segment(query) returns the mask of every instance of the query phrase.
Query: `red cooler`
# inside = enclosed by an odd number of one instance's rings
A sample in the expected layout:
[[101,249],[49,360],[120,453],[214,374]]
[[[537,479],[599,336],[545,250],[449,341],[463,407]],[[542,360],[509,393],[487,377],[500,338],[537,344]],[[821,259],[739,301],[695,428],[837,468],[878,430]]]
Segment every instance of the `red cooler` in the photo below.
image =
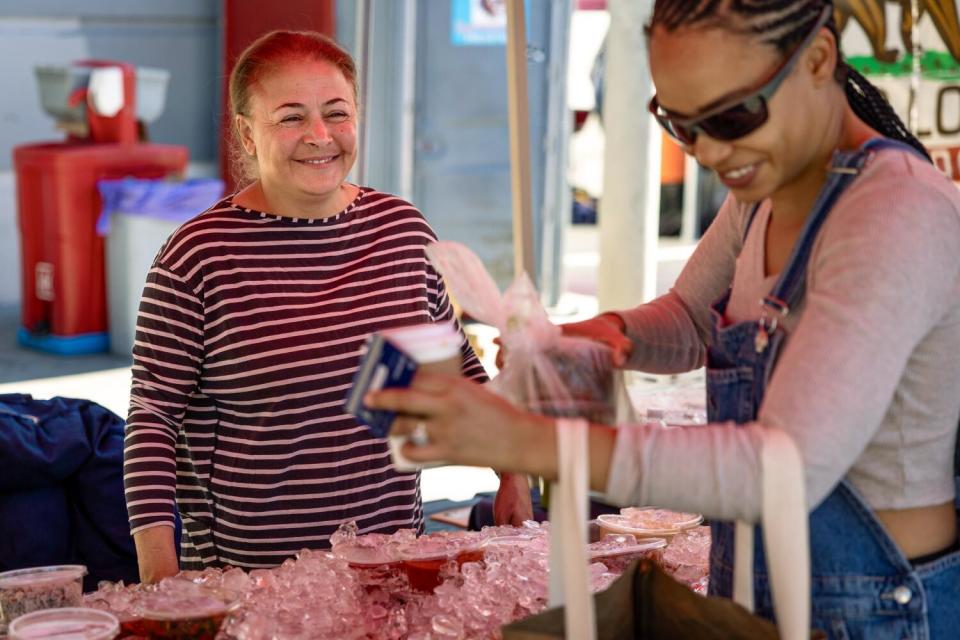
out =
[[128,176],[140,178],[160,178],[184,172],[188,159],[188,148],[179,146],[148,144],[110,144],[61,142],[20,146],[14,150],[14,165],[17,177],[18,216],[21,239],[22,277],[22,325],[17,335],[21,344],[59,354],[71,354],[105,352],[109,349],[105,284],[104,241],[94,231],[102,203],[95,183],[102,179],[116,179]]

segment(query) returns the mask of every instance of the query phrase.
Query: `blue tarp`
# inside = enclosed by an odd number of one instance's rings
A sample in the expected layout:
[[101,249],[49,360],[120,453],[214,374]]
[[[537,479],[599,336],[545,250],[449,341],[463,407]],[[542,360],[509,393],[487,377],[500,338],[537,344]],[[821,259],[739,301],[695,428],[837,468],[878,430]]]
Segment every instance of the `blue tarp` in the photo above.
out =
[[60,398],[37,400],[22,394],[0,395],[0,571],[26,567],[68,563],[87,565],[89,574],[84,584],[86,590],[95,589],[99,580],[139,582],[135,548],[129,531],[122,476],[124,420],[105,408],[91,401]]
[[176,181],[125,178],[118,180],[102,180],[96,183],[102,199],[103,205],[96,227],[97,233],[102,236],[109,234],[111,216],[115,213],[126,215],[142,215],[175,222],[183,222],[204,211],[212,205],[222,196],[224,189],[224,182],[218,179],[207,178]]

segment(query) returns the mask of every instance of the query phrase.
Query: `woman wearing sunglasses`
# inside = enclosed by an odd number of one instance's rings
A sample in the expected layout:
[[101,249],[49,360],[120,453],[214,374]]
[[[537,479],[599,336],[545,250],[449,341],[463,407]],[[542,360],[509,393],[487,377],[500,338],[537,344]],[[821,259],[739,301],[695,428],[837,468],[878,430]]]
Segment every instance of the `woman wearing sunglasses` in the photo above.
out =
[[[566,332],[610,344],[625,367],[659,373],[681,372],[706,365],[710,426],[678,429],[590,427],[591,486],[622,504],[652,504],[701,512],[714,519],[710,590],[731,595],[732,533],[725,520],[760,520],[759,432],[771,428],[784,429],[796,440],[804,460],[810,516],[814,625],[834,638],[955,638],[960,624],[960,551],[957,544],[955,465],[960,384],[960,193],[930,163],[924,148],[907,130],[875,88],[841,60],[831,3],[820,0],[658,0],[647,30],[651,70],[657,94],[649,107],[662,126],[729,187],[730,195],[670,293],[645,305],[564,327]],[[397,431],[426,430],[430,442],[404,451],[412,460],[442,459],[556,477],[556,432],[548,419],[523,413],[471,383],[425,376],[408,392],[384,392],[370,398],[374,405],[401,411]],[[755,589],[758,613],[772,617],[771,599],[759,553]]]

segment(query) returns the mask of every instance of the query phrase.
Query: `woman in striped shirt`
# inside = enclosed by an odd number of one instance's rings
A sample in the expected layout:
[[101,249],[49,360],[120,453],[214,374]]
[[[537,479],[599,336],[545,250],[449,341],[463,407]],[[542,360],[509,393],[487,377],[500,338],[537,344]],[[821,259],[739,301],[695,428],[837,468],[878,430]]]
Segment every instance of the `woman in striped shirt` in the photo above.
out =
[[[351,57],[329,38],[310,32],[272,32],[252,44],[238,59],[229,82],[235,122],[236,162],[255,178],[244,188],[183,225],[168,240],[155,259],[144,290],[137,327],[124,468],[126,499],[143,581],[152,582],[183,569],[227,564],[247,568],[274,567],[303,547],[323,547],[339,524],[355,519],[362,533],[424,527],[418,475],[395,472],[386,444],[344,412],[343,401],[357,367],[360,347],[371,332],[415,323],[453,321],[454,315],[442,282],[426,258],[423,250],[436,236],[415,207],[395,197],[345,182],[356,157],[356,71]],[[501,485],[505,501],[521,519],[529,508],[525,482],[511,477]],[[480,382],[486,379],[481,365],[464,338],[462,374]],[[173,537],[176,510],[183,520],[183,538],[179,565]]]

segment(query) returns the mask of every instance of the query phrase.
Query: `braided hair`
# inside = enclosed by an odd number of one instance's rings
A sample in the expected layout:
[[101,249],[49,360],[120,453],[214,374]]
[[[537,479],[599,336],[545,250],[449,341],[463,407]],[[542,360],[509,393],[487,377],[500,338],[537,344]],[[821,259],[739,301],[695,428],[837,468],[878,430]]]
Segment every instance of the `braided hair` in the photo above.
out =
[[[660,26],[670,31],[699,24],[706,27],[721,27],[740,33],[756,36],[765,44],[774,47],[785,56],[808,35],[825,7],[834,5],[832,0],[656,0],[651,20],[645,29],[648,37],[654,27]],[[929,160],[930,156],[921,142],[912,134],[877,88],[858,72],[847,64],[840,53],[840,40],[836,25],[835,15],[831,15],[826,25],[835,37],[838,49],[838,63],[835,75],[837,81],[843,85],[848,103],[859,118],[886,137],[909,144]]]

